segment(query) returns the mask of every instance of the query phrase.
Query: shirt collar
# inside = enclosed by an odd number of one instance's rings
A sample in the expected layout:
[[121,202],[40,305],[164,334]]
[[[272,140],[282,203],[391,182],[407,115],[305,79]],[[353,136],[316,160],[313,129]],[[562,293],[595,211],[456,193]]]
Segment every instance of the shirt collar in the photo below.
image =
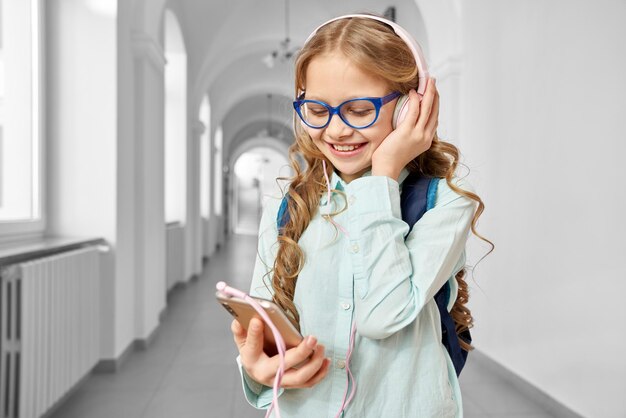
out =
[[[334,170],[330,179],[331,187],[337,190],[345,191],[347,184]],[[404,167],[401,172],[399,177],[398,182],[401,185],[408,176],[410,172]],[[362,176],[363,177],[371,176],[371,170],[367,170]]]

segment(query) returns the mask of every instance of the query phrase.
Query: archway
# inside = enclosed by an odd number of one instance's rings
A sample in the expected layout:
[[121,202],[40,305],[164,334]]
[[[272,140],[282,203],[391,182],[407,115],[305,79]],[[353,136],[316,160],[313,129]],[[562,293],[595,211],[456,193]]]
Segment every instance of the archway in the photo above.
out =
[[283,183],[277,182],[277,177],[288,178],[292,172],[288,162],[286,150],[282,142],[270,137],[250,139],[238,149],[232,160],[232,175],[230,179],[230,190],[232,190],[232,199],[229,205],[230,212],[229,216],[230,222],[229,229],[236,234],[246,234],[257,235],[262,212],[269,199],[280,199],[283,193],[282,189]]

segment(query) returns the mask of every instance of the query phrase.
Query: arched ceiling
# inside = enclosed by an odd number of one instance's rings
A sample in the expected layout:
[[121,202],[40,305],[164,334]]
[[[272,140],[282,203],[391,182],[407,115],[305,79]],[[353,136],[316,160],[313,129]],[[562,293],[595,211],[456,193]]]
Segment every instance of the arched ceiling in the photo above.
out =
[[293,136],[291,127],[292,123],[291,100],[287,95],[273,95],[269,100],[266,93],[249,96],[244,98],[233,106],[231,111],[227,113],[222,122],[224,145],[224,154],[227,155],[242,142],[250,138],[262,136],[271,136],[284,142],[287,147],[292,142]]
[[[142,0],[134,0],[136,9],[145,13],[141,23],[147,34],[154,31],[153,19],[157,12],[152,9],[156,3],[171,10],[178,19],[184,36],[188,59],[188,84],[193,87],[190,93],[190,112],[197,110],[205,94],[209,94],[211,109],[211,128],[223,125],[225,145],[243,127],[266,116],[251,117],[250,108],[261,108],[267,93],[283,98],[285,115],[275,117],[278,122],[290,127],[292,111],[290,105],[293,94],[293,62],[279,63],[269,69],[263,62],[263,58],[276,49],[285,37],[285,0],[210,0]],[[292,45],[300,46],[316,26],[330,18],[342,14],[364,12],[382,13],[388,6],[395,5],[397,22],[410,31],[420,43],[429,62],[440,61],[457,52],[459,42],[457,20],[460,6],[458,0],[400,0],[386,4],[376,0],[344,1],[322,0],[311,2],[289,0],[289,35]],[[431,36],[435,41],[436,57],[431,57]],[[429,15],[428,23],[423,19],[423,15]]]
[[[261,60],[266,55],[276,48],[285,36],[284,0],[268,0],[260,2],[256,0],[220,1],[192,0],[170,0],[170,3],[177,3],[181,12],[181,25],[185,26],[189,38],[186,43],[189,56],[189,67],[190,83],[198,91],[210,91],[229,77],[238,78],[240,74],[239,67],[265,67]],[[344,2],[325,0],[313,2],[305,2],[290,0],[288,5],[289,9],[289,36],[293,45],[300,45],[317,25],[334,16],[347,13],[362,12],[382,13],[390,4],[382,3],[378,0],[367,0]],[[414,0],[402,0],[392,3],[396,8],[398,22],[409,29],[424,45],[425,53],[428,54],[426,34],[421,16]],[[250,83],[261,82],[270,72],[264,71]],[[292,82],[288,75],[282,82],[291,90]],[[222,95],[218,94],[211,102],[223,99]],[[242,84],[240,77],[232,82]],[[273,70],[279,70],[279,64]]]

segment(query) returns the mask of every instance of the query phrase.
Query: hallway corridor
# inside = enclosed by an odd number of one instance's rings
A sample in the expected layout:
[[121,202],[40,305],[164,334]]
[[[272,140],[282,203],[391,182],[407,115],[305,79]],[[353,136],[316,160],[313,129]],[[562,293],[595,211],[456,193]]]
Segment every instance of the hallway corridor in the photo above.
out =
[[[168,310],[152,344],[146,351],[134,351],[117,372],[110,374],[92,374],[49,418],[177,418],[230,417],[235,418],[262,417],[263,413],[248,406],[244,399],[234,359],[236,352],[229,329],[230,318],[214,300],[214,286],[217,281],[224,280],[245,290],[252,272],[253,261],[256,251],[256,238],[252,236],[234,235],[209,261],[199,279],[172,291],[168,301]],[[552,416],[530,400],[521,395],[495,376],[476,367],[471,358],[461,378],[466,418],[493,417],[516,417],[535,418]]]
[[[352,201],[355,223],[372,219],[378,206],[399,215],[395,181],[406,163],[425,174],[448,177],[448,190],[455,184],[479,199],[463,254],[476,349],[460,377],[465,417],[626,418],[626,336],[613,325],[626,323],[624,256],[626,229],[625,157],[626,107],[626,0],[567,0],[520,2],[453,0],[342,1],[242,0],[0,0],[0,418],[128,418],[263,417],[244,400],[228,314],[215,302],[215,285],[220,279],[247,290],[251,278],[260,214],[269,197],[282,197],[290,182],[314,206],[308,181],[327,184],[319,165],[347,180],[370,170],[389,191]],[[441,261],[421,250],[420,226],[408,242],[404,269],[392,253],[388,271],[418,272],[427,263],[434,270],[415,294],[420,300],[453,270],[448,262],[460,255],[467,222],[455,215],[453,199],[422,223],[423,231],[442,232],[431,248]],[[359,398],[374,404],[362,388],[387,394],[402,388],[412,391],[395,398],[423,405],[425,367],[380,359],[381,352],[415,358],[413,345],[402,351],[379,350],[372,356],[363,355],[364,339],[357,359],[398,366],[397,375],[385,368],[386,383],[364,379]],[[381,100],[427,86],[427,79],[436,79],[436,106],[413,100],[409,119],[399,123],[400,99]],[[348,283],[362,263],[376,260],[354,237],[349,257],[337,251],[326,265],[341,274],[336,258],[344,261]],[[367,304],[385,325],[398,324],[414,305],[392,298]],[[360,102],[368,107],[370,126],[354,121],[345,111]],[[311,119],[316,100],[335,110],[324,125]],[[331,317],[349,325],[354,303],[339,301],[343,312]],[[378,22],[352,14],[370,13],[390,21]],[[424,54],[413,58],[415,47],[405,43],[413,37]],[[387,282],[381,284],[403,298],[408,294]],[[365,243],[394,251],[375,237]],[[436,131],[424,137],[420,120]],[[333,280],[330,268],[314,278]],[[387,410],[372,417],[399,418]],[[458,226],[449,235],[437,226]],[[323,36],[340,28],[346,36]],[[427,333],[416,333],[416,346]],[[341,366],[334,373],[343,382]]]

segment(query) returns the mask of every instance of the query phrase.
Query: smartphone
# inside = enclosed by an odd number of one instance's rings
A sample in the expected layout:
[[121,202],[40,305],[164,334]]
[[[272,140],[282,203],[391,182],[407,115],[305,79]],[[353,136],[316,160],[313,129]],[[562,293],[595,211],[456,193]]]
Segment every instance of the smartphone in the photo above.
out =
[[[286,345],[287,349],[297,346],[303,338],[299,331],[295,328],[281,308],[272,301],[260,298],[253,297],[264,309],[280,333]],[[216,291],[216,297],[219,302],[247,331],[251,318],[256,317],[263,320],[253,307],[246,301],[238,297],[228,295],[220,291]],[[264,321],[264,351],[269,355],[273,355],[277,353],[275,341],[273,334],[269,326]]]

